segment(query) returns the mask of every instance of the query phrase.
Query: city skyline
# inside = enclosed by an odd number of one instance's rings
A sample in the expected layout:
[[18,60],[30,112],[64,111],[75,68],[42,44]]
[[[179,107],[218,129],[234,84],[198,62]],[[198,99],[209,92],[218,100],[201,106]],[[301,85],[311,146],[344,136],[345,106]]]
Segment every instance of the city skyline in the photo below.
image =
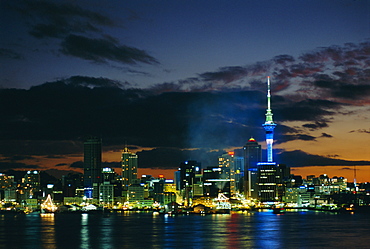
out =
[[207,1],[156,1],[128,1],[124,3],[89,1],[69,2],[15,1],[11,3],[1,2],[1,22],[10,24],[3,28],[0,49],[1,71],[0,76],[1,114],[0,169],[51,170],[62,173],[71,170],[82,172],[83,148],[84,137],[91,135],[102,137],[103,165],[119,168],[121,152],[126,143],[139,157],[139,174],[152,168],[167,172],[175,171],[180,162],[193,159],[201,162],[205,167],[217,165],[217,157],[228,151],[241,148],[252,137],[266,149],[262,125],[266,108],[266,77],[270,75],[274,120],[278,125],[275,130],[274,161],[291,166],[293,174],[305,175],[326,173],[331,176],[345,176],[351,182],[356,166],[358,182],[370,180],[370,150],[366,142],[370,139],[369,114],[370,95],[369,72],[369,3],[365,1],[308,2],[286,1],[282,4],[260,1],[211,2]]

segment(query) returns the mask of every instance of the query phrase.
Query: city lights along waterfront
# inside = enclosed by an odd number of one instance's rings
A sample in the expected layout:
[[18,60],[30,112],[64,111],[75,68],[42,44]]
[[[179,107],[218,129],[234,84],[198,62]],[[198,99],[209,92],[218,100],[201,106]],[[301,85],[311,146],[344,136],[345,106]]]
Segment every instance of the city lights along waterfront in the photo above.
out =
[[0,248],[213,248],[370,248],[370,126],[370,78],[369,1],[338,0],[334,1],[263,1],[228,0],[176,1],[102,1],[98,0],[76,1],[15,0],[0,2],[1,35],[0,60]]

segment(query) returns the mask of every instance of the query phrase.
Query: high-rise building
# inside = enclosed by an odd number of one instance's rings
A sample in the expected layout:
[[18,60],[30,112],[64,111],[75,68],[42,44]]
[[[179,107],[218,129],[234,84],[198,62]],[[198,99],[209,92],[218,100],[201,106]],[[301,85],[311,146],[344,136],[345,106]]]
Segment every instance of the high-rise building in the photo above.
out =
[[185,203],[185,206],[190,206],[193,198],[193,189],[194,185],[196,182],[196,175],[201,173],[201,163],[193,160],[191,160],[180,163],[179,172],[180,180],[179,185],[179,189],[181,192],[181,194]]
[[219,167],[229,169],[230,175],[227,176],[230,181],[230,192],[231,196],[235,196],[236,192],[236,184],[235,173],[235,169],[234,152],[232,151],[227,153],[226,153],[221,156],[218,157],[219,161]]
[[127,149],[127,145],[122,152],[121,162],[122,170],[122,186],[124,190],[127,190],[128,186],[132,184],[136,183],[137,177],[138,162],[138,158],[137,154],[130,152],[128,148]]
[[25,196],[27,198],[34,198],[41,194],[41,189],[40,172],[36,170],[34,171],[27,171],[26,175],[24,177],[23,182],[24,180],[23,184]]
[[181,190],[187,187],[192,187],[192,186],[195,181],[195,175],[201,173],[201,163],[200,163],[196,161],[186,161],[181,163],[180,164],[179,170],[180,172],[180,190]]
[[[102,153],[102,142],[100,138],[94,137],[89,137],[84,143],[84,190],[86,198],[98,198],[99,189],[99,185],[102,181],[102,169],[101,165]],[[95,187],[95,192],[94,190]]]
[[214,167],[210,166],[203,170],[203,179],[204,193],[204,197],[216,198],[220,193],[224,194],[226,196],[230,197],[230,169],[226,167]]
[[262,161],[262,151],[261,147],[258,143],[254,138],[250,138],[246,144],[243,148],[244,152],[244,160],[245,164],[244,173],[244,193],[247,198],[252,198],[256,199],[258,197],[257,182],[257,163]]

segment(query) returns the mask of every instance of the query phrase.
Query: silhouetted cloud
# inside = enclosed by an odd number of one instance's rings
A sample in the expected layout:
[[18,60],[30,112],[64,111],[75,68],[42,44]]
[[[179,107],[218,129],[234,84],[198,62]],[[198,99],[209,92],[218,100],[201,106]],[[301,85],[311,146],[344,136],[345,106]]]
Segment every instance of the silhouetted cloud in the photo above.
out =
[[317,166],[353,166],[370,165],[370,161],[353,161],[337,159],[325,157],[318,155],[314,155],[306,153],[300,150],[296,150],[294,151],[287,151],[283,152],[278,155],[280,162],[289,165],[290,167],[294,167]]
[[70,55],[94,62],[101,63],[105,63],[109,61],[114,61],[122,63],[133,64],[140,62],[151,64],[156,64],[159,62],[143,50],[132,47],[121,45],[115,40],[111,39],[98,39],[90,38],[78,35],[68,35],[65,39],[61,44],[61,52],[66,55]]
[[304,134],[296,134],[294,135],[284,135],[280,136],[280,138],[279,143],[284,142],[295,140],[313,141],[317,138],[316,137]]
[[368,129],[359,129],[357,130],[353,130],[348,133],[352,133],[355,132],[360,133],[366,133],[370,134],[370,129],[366,130]]
[[303,127],[308,128],[311,130],[315,130],[323,128],[328,127],[328,126],[327,122],[323,121],[315,121],[315,123],[311,123],[302,125]]
[[64,163],[61,163],[54,165],[58,167],[59,166],[65,166],[69,164]]
[[27,18],[32,28],[30,32],[31,35],[37,38],[54,37],[52,38],[61,37],[67,34],[76,32],[83,33],[90,31],[96,32],[100,30],[98,26],[115,26],[116,24],[108,17],[102,14],[82,8],[75,4],[67,3],[61,3],[46,1],[41,1],[25,0],[27,1],[22,1],[16,6],[11,6],[15,8]]
[[[39,39],[54,38],[54,41],[61,41],[59,45],[60,47],[59,51],[66,55],[75,57],[98,63],[107,63],[111,61],[123,64],[133,64],[140,62],[150,64],[158,64],[158,61],[143,50],[134,47],[121,44],[119,40],[103,32],[101,28],[112,27],[117,27],[121,25],[112,20],[111,18],[101,13],[82,8],[77,3],[62,3],[46,1],[37,1],[26,0],[7,4],[6,6],[16,10],[23,15],[25,21],[31,28],[29,34],[34,37]],[[20,59],[20,55],[9,49],[5,48],[0,50],[0,56],[5,56]],[[120,67],[116,65],[110,65],[113,67]],[[50,43],[54,42],[49,40]]]
[[333,136],[329,134],[325,133],[322,133],[321,137],[332,138]]
[[75,161],[77,162],[73,162],[70,166],[70,168],[78,168],[83,169],[84,165],[83,161]]
[[18,169],[36,169],[41,168],[37,165],[29,165],[24,163],[8,162],[0,162],[0,170]]

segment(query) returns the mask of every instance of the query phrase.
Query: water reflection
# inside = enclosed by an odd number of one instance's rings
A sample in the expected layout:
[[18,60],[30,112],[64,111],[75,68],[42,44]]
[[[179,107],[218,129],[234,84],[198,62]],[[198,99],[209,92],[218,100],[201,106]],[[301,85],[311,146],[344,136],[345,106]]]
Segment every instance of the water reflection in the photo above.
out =
[[108,217],[98,214],[52,214],[6,215],[0,217],[0,248],[155,248],[271,248],[339,248],[366,248],[370,243],[369,231],[370,216],[348,215],[335,215],[323,213],[287,213],[283,215],[277,215],[270,212],[247,212],[222,215],[180,215],[176,216],[156,215],[149,213],[136,213],[112,214]]
[[263,248],[283,248],[283,245],[281,243],[281,236],[280,232],[281,228],[280,229],[282,215],[278,215],[274,214],[271,212],[262,212],[260,213],[259,213],[257,222],[255,228],[257,233],[256,235],[257,239],[255,241],[257,246]]
[[40,214],[41,219],[40,226],[40,230],[39,232],[41,236],[40,237],[42,248],[49,248],[51,249],[56,248],[55,233],[55,222],[54,213],[46,213],[44,214]]
[[81,227],[80,232],[81,244],[80,248],[89,248],[89,227],[88,225],[89,215],[85,213],[84,212],[81,216]]

